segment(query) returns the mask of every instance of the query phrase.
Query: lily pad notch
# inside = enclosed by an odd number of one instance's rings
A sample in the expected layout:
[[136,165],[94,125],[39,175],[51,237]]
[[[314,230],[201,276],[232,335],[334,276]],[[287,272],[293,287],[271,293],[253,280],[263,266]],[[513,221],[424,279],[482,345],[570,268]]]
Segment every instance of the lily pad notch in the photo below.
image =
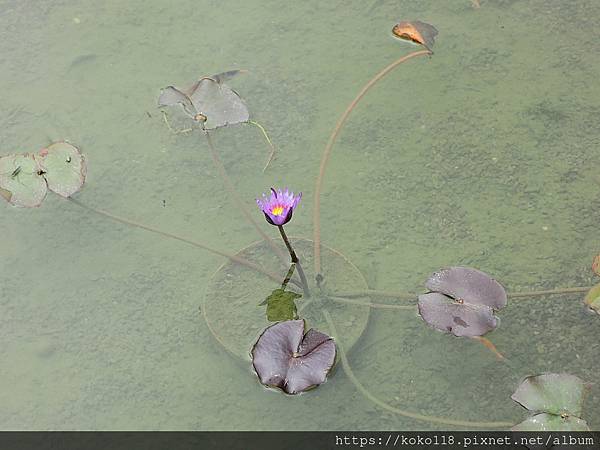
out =
[[581,418],[586,385],[581,379],[574,375],[564,374],[547,373],[539,375],[526,377],[519,386],[511,398],[534,414],[524,421],[512,427],[512,431],[590,431],[587,422]]
[[27,153],[6,155],[0,158],[0,195],[15,206],[24,207],[36,207],[41,204],[49,190],[65,198],[69,197],[80,190],[86,180],[87,168],[85,159],[78,148],[67,142],[61,141],[52,144],[36,154]]
[[[275,148],[264,127],[257,122],[250,120],[249,111],[244,101],[238,93],[223,82],[238,74],[248,72],[244,70],[232,70],[215,75],[202,77],[187,89],[180,89],[171,85],[161,89],[158,101],[158,107],[168,107],[180,105],[186,115],[199,125],[202,130],[207,131],[241,123],[249,123],[258,127],[269,145],[271,150],[268,160],[263,170],[267,168],[274,156]],[[192,128],[180,131],[181,132],[191,131]]]
[[419,314],[426,323],[437,330],[457,336],[474,337],[479,337],[496,328],[500,320],[493,314],[507,304],[507,295],[502,285],[485,273],[476,269],[467,267],[451,267],[434,273],[427,281],[425,285],[430,292],[419,296],[418,301]]
[[290,320],[277,323],[265,329],[252,349],[251,354],[254,369],[262,384],[269,387],[279,388],[288,394],[297,394],[313,388],[323,383],[334,364],[336,357],[336,348],[333,338],[311,328],[305,333],[305,320]]

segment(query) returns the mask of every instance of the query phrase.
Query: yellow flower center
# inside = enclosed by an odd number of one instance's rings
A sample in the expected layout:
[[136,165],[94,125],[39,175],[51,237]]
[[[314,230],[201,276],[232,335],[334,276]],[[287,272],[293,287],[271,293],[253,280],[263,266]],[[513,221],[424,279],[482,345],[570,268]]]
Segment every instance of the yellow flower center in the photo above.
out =
[[271,213],[275,216],[280,216],[283,212],[284,207],[279,205],[274,207],[273,206]]

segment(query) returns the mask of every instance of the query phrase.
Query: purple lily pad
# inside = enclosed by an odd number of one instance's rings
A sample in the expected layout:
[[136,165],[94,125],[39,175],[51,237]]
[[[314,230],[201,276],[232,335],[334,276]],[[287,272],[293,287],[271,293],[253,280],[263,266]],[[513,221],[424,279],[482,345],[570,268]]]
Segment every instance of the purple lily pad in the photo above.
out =
[[424,294],[419,296],[418,306],[421,317],[431,326],[439,330],[451,333],[456,336],[480,336],[497,327],[498,321],[489,307],[477,305],[460,304],[451,298],[436,292]]
[[458,300],[462,300],[466,303],[484,305],[496,310],[500,309],[506,305],[507,301],[507,296],[503,287],[494,279],[485,273],[476,269],[465,267],[450,267],[434,273],[428,280],[425,285],[430,291],[439,292]]
[[494,315],[494,311],[506,305],[507,297],[504,288],[495,280],[488,275],[476,269],[464,267],[452,267],[447,269],[443,269],[433,274],[426,283],[426,287],[432,292],[419,296],[418,303],[419,313],[426,323],[438,330],[458,336],[481,336],[497,327],[500,320]]
[[289,394],[296,394],[307,390],[324,382],[335,360],[336,354],[336,347],[332,338],[318,331],[311,329],[304,334],[305,324],[303,320],[290,320],[275,324],[265,329],[254,346],[251,352],[254,368],[262,384],[280,389]]

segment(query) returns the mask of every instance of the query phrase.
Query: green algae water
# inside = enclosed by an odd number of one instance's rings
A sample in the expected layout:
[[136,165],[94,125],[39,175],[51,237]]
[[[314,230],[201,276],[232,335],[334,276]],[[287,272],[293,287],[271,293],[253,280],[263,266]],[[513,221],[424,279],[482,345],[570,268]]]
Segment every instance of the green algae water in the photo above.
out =
[[[312,239],[314,189],[323,147],[342,112],[368,80],[387,65],[418,47],[392,38],[391,29],[399,20],[423,20],[440,30],[432,55],[405,62],[374,86],[351,114],[334,147],[324,180],[321,207],[321,241],[360,271],[370,289],[421,292],[429,275],[443,266],[472,266],[491,274],[510,292],[593,285],[600,281],[589,268],[600,247],[600,159],[599,31],[600,5],[595,1],[482,0],[476,9],[469,0],[342,2],[275,2],[160,1],[0,0],[0,47],[3,106],[0,111],[0,153],[35,152],[63,138],[79,147],[88,161],[87,183],[75,197],[81,203],[236,254],[261,238],[230,199],[201,132],[173,135],[156,106],[161,87],[185,86],[203,76],[236,69],[249,70],[227,82],[247,103],[251,118],[265,126],[278,151],[268,170],[262,171],[270,150],[257,127],[241,124],[214,131],[212,140],[241,198],[267,234],[278,240],[277,229],[265,223],[254,199],[274,184],[303,192],[303,199],[286,229],[294,238]],[[396,415],[365,399],[339,363],[325,384],[301,396],[288,396],[261,387],[248,360],[234,356],[215,337],[200,308],[207,294],[218,296],[214,281],[226,259],[197,248],[109,220],[51,194],[39,208],[23,209],[0,201],[0,429],[7,430],[387,430],[445,429],[449,427]],[[592,429],[600,429],[599,342],[600,316],[586,312],[582,293],[509,299],[498,328],[487,336],[509,362],[498,361],[481,343],[440,333],[427,326],[414,311],[371,309],[364,330],[347,355],[355,377],[376,397],[397,408],[454,420],[521,422],[528,412],[509,398],[524,377],[545,372],[570,373],[590,383],[582,415]],[[266,278],[235,299],[223,294],[223,316],[238,303],[257,305],[280,284]],[[350,329],[367,320],[356,312],[340,321]],[[242,331],[249,325],[235,320],[228,325]],[[386,299],[389,303],[414,304],[409,301]]]

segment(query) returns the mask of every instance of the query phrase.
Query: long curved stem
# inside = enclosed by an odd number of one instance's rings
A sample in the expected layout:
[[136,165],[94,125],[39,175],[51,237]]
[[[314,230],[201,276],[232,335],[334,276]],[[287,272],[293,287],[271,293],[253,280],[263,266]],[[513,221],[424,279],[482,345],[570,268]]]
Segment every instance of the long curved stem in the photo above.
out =
[[[447,418],[434,416],[430,416],[394,407],[382,401],[369,392],[359,381],[353,373],[342,345],[339,339],[335,340],[342,365],[346,374],[357,389],[362,394],[368,399],[380,407],[393,413],[417,420],[431,423],[471,428],[508,428],[515,424],[511,422],[475,422],[458,420]],[[335,325],[328,311],[323,309],[323,313],[328,324],[331,333],[336,339],[337,331]]]
[[284,253],[262,229],[250,214],[246,208],[246,206],[237,193],[233,184],[226,171],[224,166],[219,157],[208,131],[202,130],[206,137],[212,158],[214,163],[217,168],[230,195],[246,219],[251,223],[262,238],[268,243],[283,264],[287,266],[287,259]]
[[[266,270],[261,266],[236,255],[223,252],[187,238],[183,237],[167,232],[115,215],[106,211],[88,206],[70,197],[66,199],[80,207],[94,213],[117,222],[163,236],[167,238],[177,240],[226,258],[231,261],[254,270],[265,275],[278,283],[281,282],[281,276],[270,272]],[[301,288],[299,283],[294,280],[289,281]]]
[[397,66],[410,59],[418,56],[431,54],[430,50],[420,50],[407,55],[397,60],[386,67],[374,76],[361,90],[355,98],[346,109],[338,121],[331,135],[323,152],[315,188],[313,213],[314,235],[314,254],[315,276],[321,275],[320,240],[320,198],[325,171],[334,144],[343,126],[351,112],[366,93],[374,85]]

